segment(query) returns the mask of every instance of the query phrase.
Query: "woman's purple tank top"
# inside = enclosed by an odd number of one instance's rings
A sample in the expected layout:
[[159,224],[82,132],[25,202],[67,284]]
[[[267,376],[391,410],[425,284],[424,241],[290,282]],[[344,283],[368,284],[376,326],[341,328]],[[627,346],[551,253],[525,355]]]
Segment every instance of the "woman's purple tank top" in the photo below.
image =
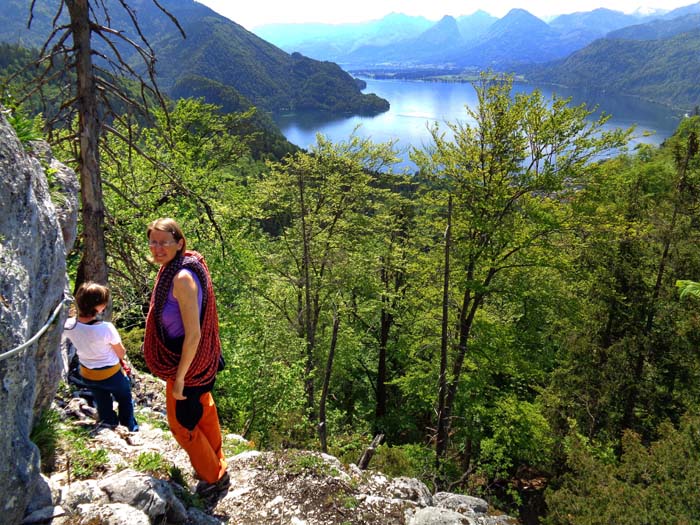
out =
[[[166,336],[169,338],[175,338],[184,336],[185,332],[178,302],[173,294],[173,289],[171,285],[167,299],[162,312],[162,321]],[[201,313],[203,293],[201,283],[195,273],[187,269],[184,269],[191,274],[198,288],[198,302],[200,313]]]

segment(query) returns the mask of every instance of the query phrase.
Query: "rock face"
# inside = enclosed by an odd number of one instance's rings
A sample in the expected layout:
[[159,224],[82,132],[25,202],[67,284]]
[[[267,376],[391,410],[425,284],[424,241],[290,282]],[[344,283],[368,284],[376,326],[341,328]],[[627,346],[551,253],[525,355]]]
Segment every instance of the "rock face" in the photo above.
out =
[[[66,309],[62,308],[46,332],[35,342],[19,353],[8,355],[12,350],[31,339],[44,325],[62,303],[67,285],[65,255],[67,251],[63,232],[71,245],[75,237],[77,214],[77,197],[75,173],[51,158],[48,147],[37,145],[41,158],[26,152],[0,108],[0,422],[0,466],[0,486],[13,489],[1,491],[0,502],[3,523],[12,524],[21,522],[32,489],[39,476],[39,454],[29,437],[34,422],[43,409],[50,405],[56,390],[61,371],[59,345]],[[52,202],[51,192],[44,167],[50,168],[59,206]]]

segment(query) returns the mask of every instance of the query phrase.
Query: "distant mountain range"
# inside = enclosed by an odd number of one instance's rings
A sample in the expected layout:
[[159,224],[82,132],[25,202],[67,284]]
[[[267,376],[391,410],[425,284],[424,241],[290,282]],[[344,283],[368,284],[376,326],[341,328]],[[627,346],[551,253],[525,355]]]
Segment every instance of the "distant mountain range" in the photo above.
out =
[[[396,12],[374,22],[335,25],[313,24],[280,24],[258,28],[254,34],[193,0],[159,0],[179,21],[188,37],[184,40],[170,20],[157,9],[153,0],[128,0],[158,58],[158,81],[166,93],[174,97],[202,96],[230,111],[245,109],[251,104],[272,112],[319,110],[337,114],[375,114],[388,108],[388,102],[373,95],[362,94],[363,83],[343,70],[370,73],[389,70],[392,75],[427,79],[436,76],[472,74],[484,69],[521,74],[528,80],[591,88],[642,97],[678,108],[689,109],[700,103],[700,34],[700,2],[670,11],[641,14],[627,14],[606,9],[562,15],[546,23],[523,9],[514,9],[499,19],[480,10],[468,16],[445,16],[437,22]],[[0,41],[38,47],[49,33],[54,10],[44,2],[36,2],[31,32],[25,26],[31,0],[3,0],[0,4]],[[111,26],[122,29],[132,27],[118,0],[104,0],[112,15]]]
[[[333,59],[350,71],[408,78],[443,78],[486,69],[519,73],[529,80],[590,88],[641,97],[678,108],[689,109],[700,104],[700,45],[697,33],[700,28],[700,2],[673,10],[628,14],[603,8],[559,16],[547,23],[523,9],[513,9],[499,20],[482,11],[457,18],[446,16],[430,25],[426,19],[393,14],[381,20],[362,24],[308,26],[304,24],[265,26],[255,29],[259,35],[289,51],[300,49],[309,56],[321,59]],[[342,34],[342,46],[335,38],[334,34]],[[378,27],[386,28],[384,39]]]
[[348,69],[395,66],[400,67],[412,66],[435,67],[455,66],[481,68],[485,66],[499,67],[526,62],[542,62],[565,57],[613,31],[654,21],[668,20],[700,12],[700,2],[672,11],[628,14],[604,8],[558,16],[548,23],[534,16],[524,9],[513,9],[500,19],[481,11],[456,18],[447,15],[437,22],[431,22],[424,18],[393,13],[379,20],[364,23],[346,24],[279,24],[263,26],[255,29],[256,34],[290,52],[296,51],[320,60],[333,60]]
[[[388,102],[376,96],[361,93],[362,83],[353,78],[334,63],[315,60],[297,53],[288,53],[248,31],[241,26],[193,0],[158,0],[160,4],[177,19],[187,35],[184,40],[173,23],[156,6],[153,0],[126,0],[127,4],[133,8],[142,30],[157,55],[157,78],[165,93],[189,96],[205,93],[208,102],[231,105],[235,101],[245,107],[252,104],[269,111],[321,110],[334,113],[361,114],[376,114],[389,108]],[[30,31],[26,27],[31,0],[3,0],[0,4],[0,41],[28,46],[40,46],[49,34],[57,3],[36,2]],[[112,27],[122,30],[129,36],[135,37],[129,17],[117,0],[104,0],[110,11]],[[127,55],[127,59],[137,64],[135,57]],[[128,48],[122,47],[121,52],[127,52]]]

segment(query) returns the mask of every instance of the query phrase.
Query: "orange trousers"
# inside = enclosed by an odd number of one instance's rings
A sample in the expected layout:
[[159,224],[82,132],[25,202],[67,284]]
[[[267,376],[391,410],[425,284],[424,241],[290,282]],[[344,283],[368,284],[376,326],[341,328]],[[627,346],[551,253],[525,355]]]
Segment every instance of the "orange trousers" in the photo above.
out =
[[175,399],[172,395],[173,380],[167,380],[166,385],[166,406],[169,425],[172,433],[176,440],[187,453],[194,469],[199,478],[209,483],[215,483],[226,473],[227,463],[222,448],[222,439],[217,410],[211,392],[207,392],[201,395],[200,399],[203,409],[203,414],[200,420],[192,431],[182,426],[177,420],[175,413]]

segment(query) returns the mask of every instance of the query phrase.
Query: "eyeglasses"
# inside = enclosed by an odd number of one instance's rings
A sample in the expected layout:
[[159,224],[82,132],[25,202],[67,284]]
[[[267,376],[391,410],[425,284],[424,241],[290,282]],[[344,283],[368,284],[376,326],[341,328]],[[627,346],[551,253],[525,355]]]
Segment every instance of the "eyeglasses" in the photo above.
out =
[[149,248],[154,248],[159,247],[163,248],[165,247],[169,247],[177,244],[180,241],[161,241],[149,240],[148,244]]

